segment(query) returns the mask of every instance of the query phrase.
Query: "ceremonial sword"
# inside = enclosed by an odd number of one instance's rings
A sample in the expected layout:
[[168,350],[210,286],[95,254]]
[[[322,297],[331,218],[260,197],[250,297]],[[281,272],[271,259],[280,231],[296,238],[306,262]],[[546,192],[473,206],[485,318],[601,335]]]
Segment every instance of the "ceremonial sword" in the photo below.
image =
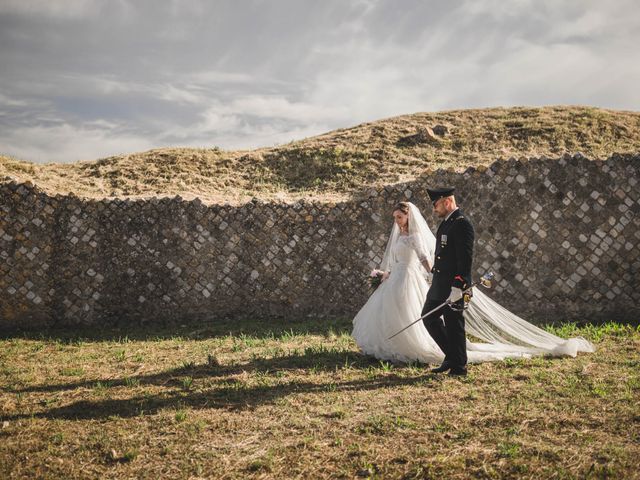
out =
[[[486,288],[492,288],[492,281],[495,276],[493,272],[488,272],[482,276],[479,282],[472,283],[471,285],[462,291],[462,295],[461,299],[464,299],[464,294],[470,290],[475,286],[479,284]],[[422,320],[426,317],[440,309],[455,302],[449,299],[448,299],[440,305],[431,310],[387,339],[390,340]],[[459,298],[456,302],[460,300]]]

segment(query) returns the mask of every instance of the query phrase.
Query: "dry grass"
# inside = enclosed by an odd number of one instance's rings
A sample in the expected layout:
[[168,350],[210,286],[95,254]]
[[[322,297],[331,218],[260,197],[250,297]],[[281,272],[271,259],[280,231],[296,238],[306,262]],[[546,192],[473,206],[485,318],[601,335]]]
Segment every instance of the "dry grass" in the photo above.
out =
[[[276,147],[247,151],[230,152],[217,149],[168,148],[78,163],[40,165],[0,156],[0,177],[7,176],[20,181],[31,181],[50,193],[73,193],[86,198],[171,196],[198,197],[207,203],[221,202],[240,203],[254,196],[267,199],[328,198],[339,199],[369,187],[413,179],[437,168],[463,169],[470,166],[489,165],[499,158],[520,157],[558,157],[566,153],[581,152],[591,159],[605,159],[614,153],[633,154],[640,152],[640,113],[604,110],[594,107],[557,107],[466,110],[406,115],[364,124]],[[447,126],[449,132],[444,135],[433,134],[435,125]]]
[[350,321],[233,322],[129,332],[79,330],[72,335],[51,331],[40,336],[13,334],[0,339],[0,478],[344,478],[640,478],[636,464],[640,453],[639,368],[640,328],[610,324],[598,327],[565,326],[555,331],[562,335],[581,333],[596,342],[598,352],[573,359],[540,359],[473,365],[470,376],[463,380],[431,375],[421,366],[392,366],[359,355],[349,335]]

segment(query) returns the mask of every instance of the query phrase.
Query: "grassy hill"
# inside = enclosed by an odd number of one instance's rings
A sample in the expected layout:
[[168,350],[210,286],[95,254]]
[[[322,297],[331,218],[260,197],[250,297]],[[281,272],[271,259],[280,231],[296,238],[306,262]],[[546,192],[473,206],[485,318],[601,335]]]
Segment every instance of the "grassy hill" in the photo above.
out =
[[615,153],[640,153],[640,113],[584,107],[555,106],[538,108],[498,108],[410,114],[372,122],[275,147],[244,151],[225,151],[218,149],[168,148],[67,164],[35,164],[0,155],[0,179],[9,177],[19,181],[31,181],[50,193],[73,193],[88,198],[166,196],[181,195],[186,198],[200,197],[205,202],[240,202],[252,197],[292,199],[302,197],[341,197],[371,186],[409,180],[438,168],[464,169],[470,166],[488,165],[500,158],[521,157],[558,157],[565,153],[580,152],[591,159],[606,158]]

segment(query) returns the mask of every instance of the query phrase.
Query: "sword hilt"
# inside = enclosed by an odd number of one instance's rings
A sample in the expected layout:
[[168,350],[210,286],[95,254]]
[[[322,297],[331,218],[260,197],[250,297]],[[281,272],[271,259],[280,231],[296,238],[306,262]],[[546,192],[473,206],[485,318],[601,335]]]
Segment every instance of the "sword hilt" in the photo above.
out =
[[[466,305],[472,296],[469,292],[472,288],[478,284],[486,288],[492,288],[492,281],[495,276],[494,272],[486,272],[481,278],[478,282],[473,283],[468,287],[462,291],[463,295],[464,305]],[[452,309],[454,303],[447,299],[445,302],[433,309],[399,331],[386,340],[390,340],[401,333],[420,321],[427,316],[444,307],[448,304]],[[465,292],[469,298],[469,300],[465,300]],[[463,306],[462,309],[467,308]]]

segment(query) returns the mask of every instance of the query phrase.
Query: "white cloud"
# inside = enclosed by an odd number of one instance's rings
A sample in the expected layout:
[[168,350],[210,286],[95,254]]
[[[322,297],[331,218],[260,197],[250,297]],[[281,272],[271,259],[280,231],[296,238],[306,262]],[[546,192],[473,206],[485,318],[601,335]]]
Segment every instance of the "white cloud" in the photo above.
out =
[[202,121],[191,127],[183,129],[191,135],[202,136],[200,135],[209,134],[233,132],[241,126],[241,119],[236,115],[224,108],[211,107],[202,113]]
[[280,95],[269,96],[263,95],[250,95],[233,100],[226,108],[230,111],[237,114],[259,116],[257,117],[283,119],[306,123],[319,122],[332,122],[347,117],[348,111],[343,105],[319,104],[315,104],[304,102],[293,102]]
[[638,8],[633,0],[620,0],[616,7],[594,0],[583,2],[471,0],[457,3],[412,1],[401,2],[366,0],[345,3],[340,0],[302,4],[302,0],[270,2],[136,2],[6,0],[0,3],[0,64],[0,151],[35,160],[72,160],[169,145],[220,146],[234,149],[270,145],[390,116],[416,112],[500,105],[584,104],[640,111],[640,62],[635,61],[640,40]]
[[29,104],[26,100],[14,98],[5,95],[0,92],[0,107],[25,107]]
[[90,160],[101,157],[150,149],[158,146],[151,139],[123,133],[113,129],[111,125],[107,122],[102,129],[99,124],[94,124],[91,128],[74,126],[69,124],[63,124],[52,126],[37,126],[22,128],[12,132],[6,130],[0,133],[0,151],[8,155],[41,163],[48,162],[65,162],[81,160]]
[[265,79],[257,79],[254,77],[245,73],[224,72],[224,71],[209,70],[207,71],[203,71],[186,74],[185,78],[191,82],[197,84],[205,85],[225,83],[238,84],[253,84],[265,81]]
[[84,17],[90,15],[95,9],[97,2],[93,0],[3,0],[0,4],[0,14],[5,13],[34,16],[45,16],[59,18],[70,18],[75,19]]
[[138,95],[158,100],[181,103],[201,103],[205,98],[202,94],[201,88],[196,85],[183,85],[160,81],[143,82],[135,80],[129,80],[120,76],[115,76],[72,74],[65,73],[55,77],[41,89],[37,92],[41,94],[49,93],[56,88],[55,85],[64,85],[72,90],[73,94],[77,96],[83,95],[87,96],[94,95],[98,98],[104,96]]

